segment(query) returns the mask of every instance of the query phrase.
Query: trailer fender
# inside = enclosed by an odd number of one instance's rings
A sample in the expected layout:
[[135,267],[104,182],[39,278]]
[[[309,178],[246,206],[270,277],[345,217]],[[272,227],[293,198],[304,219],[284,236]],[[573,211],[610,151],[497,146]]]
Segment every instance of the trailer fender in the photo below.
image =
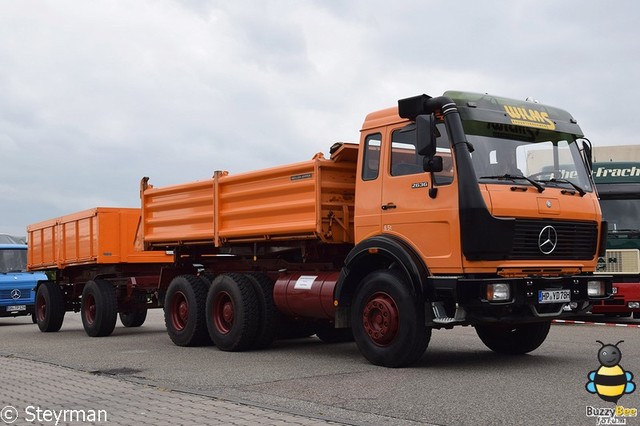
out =
[[392,268],[398,269],[408,278],[413,296],[424,298],[424,300],[432,300],[432,290],[428,284],[428,268],[417,254],[406,242],[394,236],[380,235],[362,241],[353,248],[345,260],[345,264],[340,273],[334,292],[334,304],[336,308],[336,322],[344,325],[345,314],[348,318],[348,309],[359,284],[366,275],[376,270]]

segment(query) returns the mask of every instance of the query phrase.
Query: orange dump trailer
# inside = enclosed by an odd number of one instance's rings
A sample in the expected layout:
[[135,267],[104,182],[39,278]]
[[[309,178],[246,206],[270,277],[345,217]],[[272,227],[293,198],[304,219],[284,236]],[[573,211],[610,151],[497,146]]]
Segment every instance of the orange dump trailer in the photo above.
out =
[[[100,207],[33,224],[28,227],[28,270],[48,272],[52,280],[38,283],[36,297],[36,319],[42,331],[56,331],[60,329],[66,311],[82,311],[83,326],[89,335],[106,335],[112,333],[118,311],[124,326],[139,326],[145,321],[147,308],[160,307],[157,291],[161,265],[173,262],[173,255],[157,251],[136,251],[135,246],[135,236],[140,217],[140,208],[111,208]],[[96,312],[96,307],[106,296],[113,299],[109,311],[102,309]]]

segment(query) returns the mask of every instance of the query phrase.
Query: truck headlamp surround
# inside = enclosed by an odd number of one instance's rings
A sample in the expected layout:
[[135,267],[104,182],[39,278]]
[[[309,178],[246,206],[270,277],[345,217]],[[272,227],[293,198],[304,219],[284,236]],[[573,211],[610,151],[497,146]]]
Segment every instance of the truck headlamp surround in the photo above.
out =
[[628,302],[627,307],[630,309],[639,309],[640,307],[640,302],[634,301],[636,302]]
[[510,283],[491,283],[487,284],[486,293],[486,297],[487,301],[494,302],[498,302],[511,301]]

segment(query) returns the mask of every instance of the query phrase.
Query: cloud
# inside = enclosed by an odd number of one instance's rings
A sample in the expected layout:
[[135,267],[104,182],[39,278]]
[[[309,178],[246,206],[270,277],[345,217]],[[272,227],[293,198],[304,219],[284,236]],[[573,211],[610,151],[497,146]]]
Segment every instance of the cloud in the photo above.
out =
[[74,1],[38,2],[27,0],[0,4],[0,148],[4,156],[0,176],[0,198],[6,207],[0,217],[0,232],[21,233],[28,223],[98,205],[137,206],[139,178],[149,175],[155,186],[208,178],[218,168],[234,173],[304,160],[340,141],[357,141],[359,127],[368,112],[394,105],[397,99],[421,93],[437,95],[449,89],[473,90],[521,98],[531,96],[571,111],[596,143],[632,142],[632,124],[638,114],[634,76],[638,74],[639,35],[635,23],[640,5],[628,0],[609,4],[573,1],[451,3],[412,1],[299,2],[293,1],[236,2],[159,0],[78,2]]

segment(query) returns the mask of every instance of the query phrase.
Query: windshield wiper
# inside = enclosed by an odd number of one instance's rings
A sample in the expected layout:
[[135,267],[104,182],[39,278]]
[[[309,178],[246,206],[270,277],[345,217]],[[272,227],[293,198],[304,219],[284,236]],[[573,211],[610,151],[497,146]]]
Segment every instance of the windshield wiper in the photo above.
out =
[[517,175],[505,174],[503,175],[486,176],[482,176],[478,179],[499,179],[522,180],[526,180],[536,188],[540,193],[546,189],[536,181],[522,175]]
[[566,179],[562,179],[550,178],[552,179],[544,180],[538,180],[538,182],[549,183],[549,182],[554,183],[563,183],[571,185],[574,189],[576,189],[581,197],[585,195],[587,193],[584,189],[570,181]]

